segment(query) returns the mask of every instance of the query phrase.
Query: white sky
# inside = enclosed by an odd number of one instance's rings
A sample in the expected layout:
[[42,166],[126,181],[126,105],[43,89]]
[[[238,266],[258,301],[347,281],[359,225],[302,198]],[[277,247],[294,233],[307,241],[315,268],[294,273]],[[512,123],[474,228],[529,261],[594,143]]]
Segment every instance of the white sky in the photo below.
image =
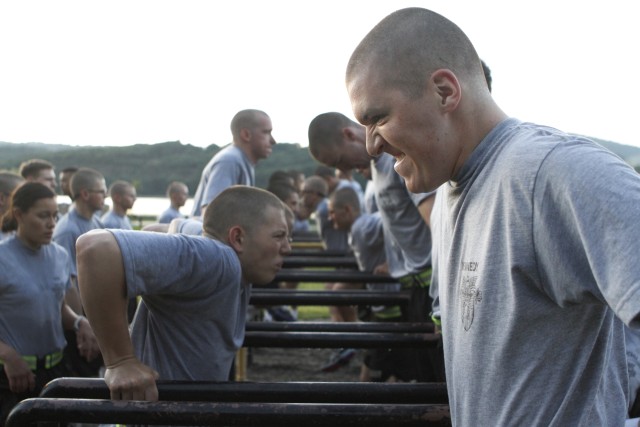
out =
[[640,89],[640,14],[635,0],[590,1],[555,0],[519,1],[475,0],[411,1],[390,0],[254,1],[151,0],[69,1],[0,0],[0,141],[60,143],[74,145],[114,145],[151,144],[174,140],[202,147],[230,143],[229,121],[239,109],[260,108],[271,116],[277,141],[307,144],[307,125],[317,114],[334,110],[353,116],[343,81],[346,63],[354,47],[375,24],[392,11],[407,6],[428,7],[456,22],[468,35],[493,72],[493,95],[506,114],[573,132],[640,147],[638,132]]

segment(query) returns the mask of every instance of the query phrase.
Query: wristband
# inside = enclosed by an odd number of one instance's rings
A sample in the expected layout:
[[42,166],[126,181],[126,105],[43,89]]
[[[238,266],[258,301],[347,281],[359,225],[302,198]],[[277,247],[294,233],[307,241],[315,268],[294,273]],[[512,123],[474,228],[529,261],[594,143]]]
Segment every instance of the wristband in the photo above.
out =
[[84,316],[80,315],[78,315],[75,320],[73,326],[74,331],[78,331],[80,327],[80,323],[83,319],[87,319]]

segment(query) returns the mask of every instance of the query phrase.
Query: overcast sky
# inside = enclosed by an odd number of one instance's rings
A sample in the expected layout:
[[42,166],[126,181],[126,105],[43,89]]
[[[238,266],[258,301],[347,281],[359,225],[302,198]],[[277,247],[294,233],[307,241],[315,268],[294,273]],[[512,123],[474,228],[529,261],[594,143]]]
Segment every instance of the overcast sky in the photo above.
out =
[[345,65],[354,47],[377,22],[396,9],[419,5],[437,11],[457,23],[468,35],[493,72],[493,95],[505,112],[520,119],[558,127],[563,130],[640,147],[638,124],[640,117],[640,56],[638,52],[640,29],[636,2],[619,0],[597,1],[473,1],[325,0],[321,2],[293,1],[234,1],[162,0],[0,1],[0,141],[60,143],[74,145],[115,145],[150,144],[176,140],[201,147],[230,143],[229,121],[239,109],[260,108],[271,116],[277,141],[307,144],[307,125],[319,113],[336,110],[353,117],[344,84]]

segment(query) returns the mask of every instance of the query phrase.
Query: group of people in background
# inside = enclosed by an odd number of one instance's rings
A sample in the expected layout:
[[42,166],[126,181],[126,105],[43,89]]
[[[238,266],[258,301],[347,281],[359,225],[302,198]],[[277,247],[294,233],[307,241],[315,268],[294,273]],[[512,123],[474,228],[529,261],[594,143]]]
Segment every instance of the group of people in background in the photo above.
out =
[[[0,211],[3,215],[0,249],[0,387],[3,417],[19,399],[36,394],[43,383],[64,370],[85,375],[103,375],[114,399],[157,400],[156,379],[227,381],[233,368],[233,356],[242,343],[252,286],[272,284],[297,233],[308,232],[312,214],[325,249],[338,254],[353,254],[361,271],[389,276],[386,284],[327,283],[327,289],[364,288],[411,294],[408,307],[373,307],[361,314],[353,307],[331,307],[334,322],[377,321],[433,322],[442,335],[440,346],[426,350],[379,350],[367,352],[361,374],[363,381],[446,381],[454,425],[622,425],[629,414],[640,413],[636,397],[640,381],[638,334],[640,319],[640,240],[632,235],[640,220],[640,177],[626,163],[589,140],[507,116],[492,99],[490,71],[462,30],[444,17],[426,9],[407,8],[385,17],[356,47],[347,65],[346,86],[357,122],[338,112],[321,113],[309,123],[309,152],[321,164],[311,177],[288,171],[274,172],[265,190],[255,187],[255,166],[271,154],[275,142],[270,116],[255,108],[239,111],[231,121],[232,143],[215,154],[203,170],[189,217],[180,214],[190,190],[179,181],[168,184],[169,207],[147,231],[133,231],[125,215],[137,198],[133,185],[117,180],[108,189],[103,176],[92,168],[64,169],[59,180],[73,203],[62,217],[55,201],[56,178],[53,166],[45,161],[25,162],[19,174],[0,173]],[[322,369],[330,372],[349,362],[356,350],[340,348]],[[368,179],[365,188],[349,177],[356,170]],[[129,302],[139,299],[136,317],[127,316]],[[295,320],[294,312],[274,311],[272,316]],[[114,207],[100,218],[107,194]]]

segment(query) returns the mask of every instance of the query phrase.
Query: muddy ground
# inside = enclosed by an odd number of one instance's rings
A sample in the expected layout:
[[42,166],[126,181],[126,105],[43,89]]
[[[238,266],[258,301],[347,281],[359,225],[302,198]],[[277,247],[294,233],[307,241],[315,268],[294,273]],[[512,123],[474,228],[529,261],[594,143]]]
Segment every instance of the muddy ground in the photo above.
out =
[[358,351],[347,366],[342,367],[333,372],[322,372],[321,369],[328,361],[335,349],[311,348],[251,348],[247,358],[246,381],[321,381],[325,382],[350,381],[358,381],[363,354],[363,350]]

